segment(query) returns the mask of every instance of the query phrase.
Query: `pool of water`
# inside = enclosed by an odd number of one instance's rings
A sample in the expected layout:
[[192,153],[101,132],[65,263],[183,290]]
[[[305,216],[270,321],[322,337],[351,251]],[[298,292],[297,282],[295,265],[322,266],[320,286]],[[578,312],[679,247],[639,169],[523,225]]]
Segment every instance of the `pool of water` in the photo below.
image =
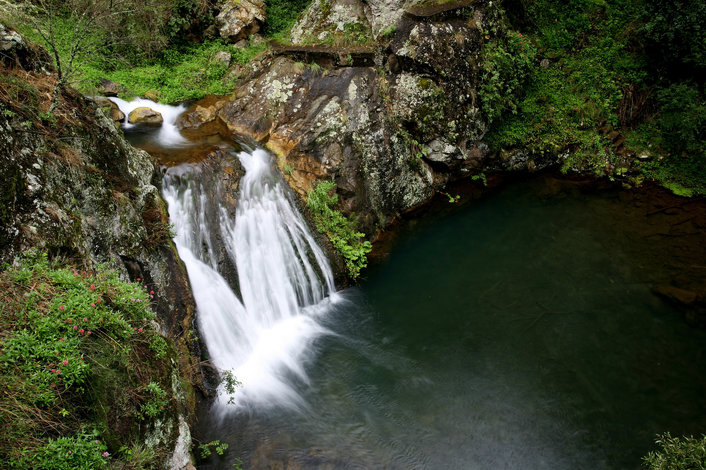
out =
[[204,405],[196,431],[201,442],[218,439],[231,445],[225,456],[212,455],[199,468],[231,468],[238,457],[246,468],[318,469],[637,469],[658,433],[701,434],[706,430],[705,332],[688,326],[679,312],[650,291],[651,284],[662,279],[661,263],[639,253],[660,252],[662,246],[639,204],[625,204],[625,192],[586,192],[575,186],[541,178],[532,182],[517,184],[439,218],[427,219],[406,230],[388,260],[369,271],[360,287],[345,290],[320,322],[331,331],[316,341],[314,358],[306,365],[309,381],[288,377],[302,398],[301,404],[277,403],[256,407],[234,407],[227,414],[209,412]]

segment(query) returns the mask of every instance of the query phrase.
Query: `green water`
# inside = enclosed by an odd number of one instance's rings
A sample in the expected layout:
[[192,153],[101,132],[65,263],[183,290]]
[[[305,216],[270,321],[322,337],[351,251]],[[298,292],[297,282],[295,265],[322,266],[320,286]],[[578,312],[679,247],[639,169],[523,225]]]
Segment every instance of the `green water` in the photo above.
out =
[[641,457],[651,450],[656,433],[695,434],[706,432],[705,332],[688,327],[678,312],[650,292],[649,280],[660,278],[659,263],[643,261],[638,253],[661,249],[658,241],[639,237],[639,227],[626,227],[632,211],[615,193],[590,194],[572,187],[548,190],[542,181],[519,184],[435,220],[426,220],[408,231],[385,263],[371,270],[362,286],[342,292],[345,299],[322,320],[333,333],[316,341],[317,353],[307,367],[311,382],[296,385],[307,406],[296,410],[285,407],[239,410],[220,420],[204,412],[199,431],[202,440],[219,439],[232,445],[225,458],[212,457],[201,468],[230,468],[235,456],[244,460],[243,468],[321,469],[639,469]]

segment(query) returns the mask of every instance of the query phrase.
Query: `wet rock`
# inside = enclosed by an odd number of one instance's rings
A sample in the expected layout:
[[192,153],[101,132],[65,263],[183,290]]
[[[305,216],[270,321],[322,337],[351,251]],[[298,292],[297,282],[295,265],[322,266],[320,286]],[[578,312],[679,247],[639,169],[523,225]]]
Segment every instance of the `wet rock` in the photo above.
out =
[[97,88],[97,91],[104,96],[109,97],[117,97],[122,90],[122,88],[115,82],[105,79],[101,79]]
[[150,108],[146,107],[138,107],[128,114],[128,122],[134,124],[142,124],[152,126],[160,126],[163,122],[163,117],[159,112],[155,111]]
[[106,114],[110,119],[116,122],[123,122],[126,116],[119,108],[116,103],[106,98],[96,98],[95,100],[98,105]]
[[699,298],[699,295],[695,292],[679,288],[669,285],[660,285],[653,288],[654,292],[682,306],[693,306]]
[[242,0],[238,1],[224,0],[217,5],[220,11],[216,18],[216,26],[221,37],[229,41],[234,43],[258,32],[264,23],[265,19],[265,5],[263,0]]

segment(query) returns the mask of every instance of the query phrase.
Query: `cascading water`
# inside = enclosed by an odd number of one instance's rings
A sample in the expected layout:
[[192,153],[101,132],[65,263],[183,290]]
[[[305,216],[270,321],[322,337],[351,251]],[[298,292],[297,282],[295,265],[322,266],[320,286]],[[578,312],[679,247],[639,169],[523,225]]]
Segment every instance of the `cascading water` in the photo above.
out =
[[[251,152],[241,152],[238,157],[246,171],[241,183],[234,221],[229,216],[227,210],[216,196],[221,188],[205,188],[197,177],[198,167],[186,165],[170,169],[163,180],[163,191],[176,232],[175,243],[188,271],[198,309],[199,326],[214,365],[224,371],[230,371],[242,385],[233,397],[236,404],[303,406],[293,384],[309,380],[303,366],[312,353],[311,343],[314,339],[328,331],[317,322],[317,317],[327,309],[334,292],[333,276],[328,261],[310,233],[302,217],[295,208],[280,178],[272,169],[271,158],[265,150],[257,149]],[[242,303],[219,271],[214,246],[220,238],[237,269]],[[217,222],[206,215],[217,205]],[[231,398],[222,392],[223,403]]]
[[135,126],[135,125],[128,122],[128,116],[134,110],[141,107],[147,107],[161,114],[163,119],[163,122],[156,137],[159,144],[163,147],[176,147],[188,145],[189,141],[182,136],[176,126],[177,117],[186,110],[186,105],[172,106],[154,102],[150,100],[139,98],[129,102],[115,97],[110,98],[126,116],[122,126],[127,130]]

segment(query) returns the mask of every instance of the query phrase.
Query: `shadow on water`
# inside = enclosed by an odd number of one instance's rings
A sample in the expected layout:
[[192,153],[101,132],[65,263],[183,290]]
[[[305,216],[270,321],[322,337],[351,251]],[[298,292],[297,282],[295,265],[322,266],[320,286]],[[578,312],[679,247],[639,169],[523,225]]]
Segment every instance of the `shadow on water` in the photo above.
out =
[[[654,217],[688,217],[684,214],[666,215],[641,197],[621,191],[591,192],[576,185],[544,177],[505,189],[439,219],[425,220],[406,232],[387,261],[372,270],[361,287],[342,292],[345,302],[334,304],[323,325],[335,333],[318,338],[316,360],[308,365],[308,383],[290,379],[308,406],[297,411],[281,407],[235,409],[225,416],[215,417],[203,409],[198,428],[202,440],[220,439],[232,445],[226,457],[211,456],[200,468],[228,468],[237,455],[247,468],[319,469],[387,468],[636,469],[658,433],[701,434],[706,427],[704,331],[690,328],[675,309],[651,292],[650,286],[667,281],[684,250],[672,253],[667,225],[689,233],[689,223],[656,223]],[[694,246],[691,255],[703,256]]]

